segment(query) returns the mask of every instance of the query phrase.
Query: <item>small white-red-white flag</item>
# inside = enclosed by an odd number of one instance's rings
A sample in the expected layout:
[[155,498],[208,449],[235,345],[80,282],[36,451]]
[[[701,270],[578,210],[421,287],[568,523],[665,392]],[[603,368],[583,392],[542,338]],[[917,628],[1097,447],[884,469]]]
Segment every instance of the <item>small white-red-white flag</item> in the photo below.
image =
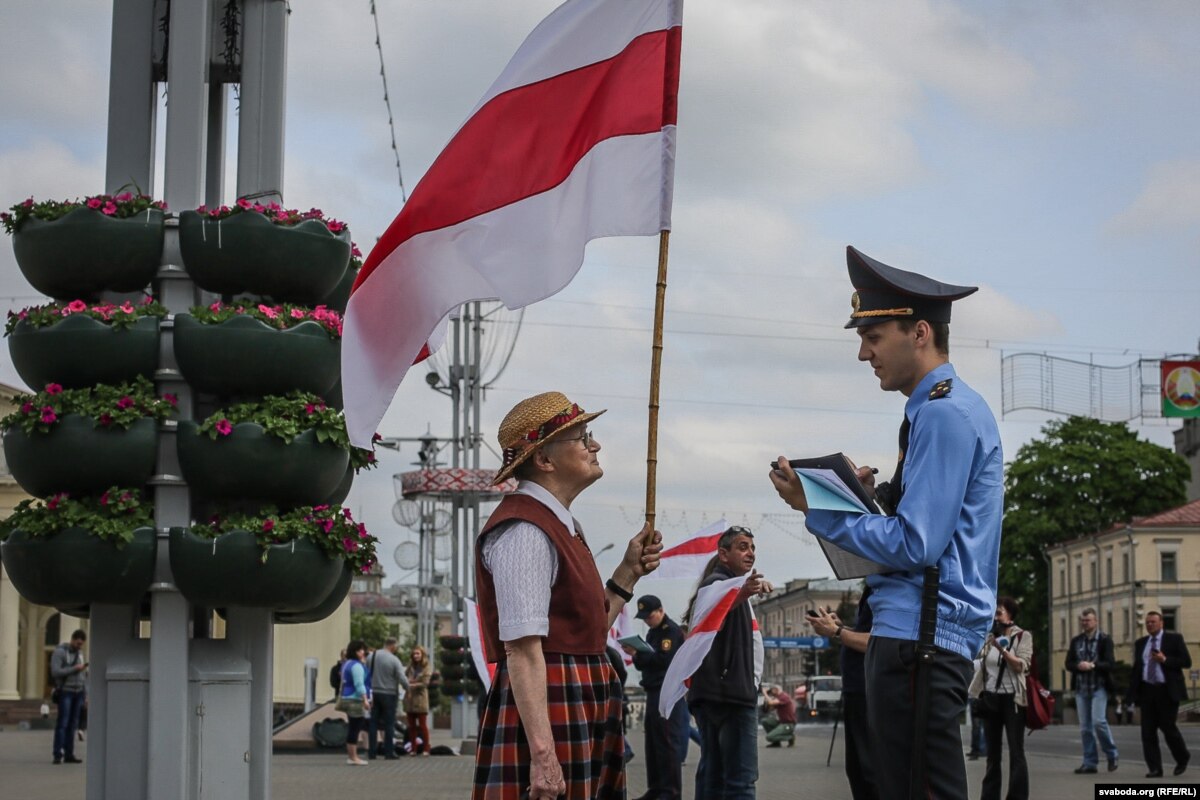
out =
[[670,228],[674,165],[682,0],[568,0],[538,25],[414,189],[411,197],[369,254],[358,275],[344,316],[342,373],[347,429],[354,445],[366,447],[410,366],[428,355],[430,335],[448,314],[472,300],[499,299],[511,310],[548,298],[566,286],[581,267],[587,242],[600,237],[654,234]]
[[718,581],[699,590],[692,611],[692,623],[685,640],[671,661],[664,678],[661,689],[659,709],[664,718],[668,718],[675,705],[686,693],[689,680],[702,663],[707,655],[727,616],[737,602],[739,593],[748,578],[748,574],[739,577]]
[[629,605],[625,604],[622,608],[608,632],[607,645],[616,649],[621,655],[626,666],[632,665],[633,657],[624,651],[619,639],[634,635],[633,618],[629,610]]
[[661,579],[700,579],[708,562],[717,554],[719,538],[729,526],[723,518],[701,529],[680,543],[661,552],[659,567],[642,580]]
[[483,685],[485,693],[490,690],[497,664],[489,662],[485,644],[482,634],[482,620],[477,603],[469,598],[464,598],[464,612],[472,661]]

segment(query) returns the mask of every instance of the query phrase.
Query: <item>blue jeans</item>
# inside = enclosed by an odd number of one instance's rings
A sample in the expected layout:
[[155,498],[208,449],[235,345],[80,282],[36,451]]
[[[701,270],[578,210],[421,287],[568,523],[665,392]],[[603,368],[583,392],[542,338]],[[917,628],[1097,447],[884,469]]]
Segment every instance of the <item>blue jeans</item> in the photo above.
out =
[[1096,767],[1098,763],[1097,739],[1108,760],[1113,761],[1118,760],[1118,751],[1113,739],[1106,717],[1107,691],[1102,686],[1089,693],[1077,692],[1075,698],[1083,747],[1083,766]]
[[58,711],[53,741],[53,758],[74,758],[74,746],[85,695],[84,691],[69,691],[63,690],[57,707]]
[[758,734],[757,711],[754,707],[715,703],[703,703],[693,707],[701,735],[701,759],[696,778],[696,800],[753,800],[755,796],[755,785],[758,775]]

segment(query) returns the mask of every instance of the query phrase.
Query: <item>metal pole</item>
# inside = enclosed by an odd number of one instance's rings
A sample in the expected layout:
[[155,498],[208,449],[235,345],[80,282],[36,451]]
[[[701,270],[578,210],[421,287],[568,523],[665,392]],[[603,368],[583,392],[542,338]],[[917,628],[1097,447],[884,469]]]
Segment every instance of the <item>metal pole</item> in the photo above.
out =
[[115,192],[132,182],[146,194],[153,194],[157,105],[156,100],[156,86],[153,74],[154,0],[113,0],[105,187],[108,192]]
[[267,192],[263,199],[274,199],[281,203],[283,197],[288,4],[277,0],[243,0],[245,4],[239,121],[237,193],[239,197]]

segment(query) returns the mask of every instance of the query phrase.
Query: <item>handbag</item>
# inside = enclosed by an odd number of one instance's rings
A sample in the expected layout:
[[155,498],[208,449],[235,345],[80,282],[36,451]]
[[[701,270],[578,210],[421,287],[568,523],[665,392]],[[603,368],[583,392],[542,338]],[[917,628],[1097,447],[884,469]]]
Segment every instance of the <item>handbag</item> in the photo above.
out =
[[1055,699],[1050,690],[1046,689],[1036,676],[1036,661],[1031,657],[1031,665],[1026,677],[1026,696],[1027,702],[1025,720],[1026,727],[1030,733],[1047,727],[1053,718],[1055,707]]

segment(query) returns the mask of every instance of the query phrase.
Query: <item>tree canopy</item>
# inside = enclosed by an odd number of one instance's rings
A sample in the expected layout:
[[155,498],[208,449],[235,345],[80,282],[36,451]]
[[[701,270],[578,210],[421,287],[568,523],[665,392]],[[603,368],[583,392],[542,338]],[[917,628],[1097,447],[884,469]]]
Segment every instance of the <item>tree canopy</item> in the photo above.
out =
[[[1186,502],[1186,484],[1190,477],[1190,467],[1184,459],[1168,449],[1141,439],[1123,423],[1108,423],[1085,417],[1071,417],[1051,422],[1042,429],[1043,437],[1020,447],[1005,476],[1005,509],[999,571],[999,594],[1014,597],[1021,604],[1020,625],[1033,633],[1038,654],[1046,653],[1048,630],[1048,569],[1042,553],[1050,545],[1107,530],[1111,526],[1172,508]],[[1048,658],[1039,659],[1046,666]]]

